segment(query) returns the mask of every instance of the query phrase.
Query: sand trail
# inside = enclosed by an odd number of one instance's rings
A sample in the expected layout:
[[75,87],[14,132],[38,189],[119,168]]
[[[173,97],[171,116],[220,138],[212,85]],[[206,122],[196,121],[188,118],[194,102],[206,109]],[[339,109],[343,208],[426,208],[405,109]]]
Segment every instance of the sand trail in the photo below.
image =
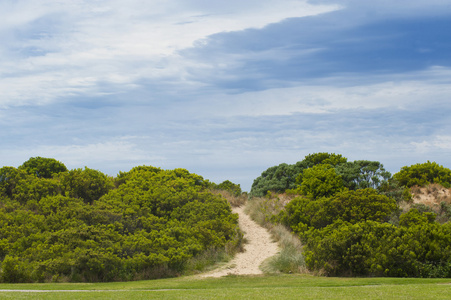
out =
[[266,259],[278,253],[279,249],[277,243],[272,241],[270,234],[267,230],[256,223],[245,213],[243,207],[232,208],[234,213],[238,213],[239,217],[239,225],[244,234],[244,238],[246,238],[247,242],[244,247],[245,251],[240,253],[236,254],[235,258],[222,267],[213,271],[200,275],[203,277],[219,277],[229,275],[254,275],[263,273],[259,268],[260,264]]

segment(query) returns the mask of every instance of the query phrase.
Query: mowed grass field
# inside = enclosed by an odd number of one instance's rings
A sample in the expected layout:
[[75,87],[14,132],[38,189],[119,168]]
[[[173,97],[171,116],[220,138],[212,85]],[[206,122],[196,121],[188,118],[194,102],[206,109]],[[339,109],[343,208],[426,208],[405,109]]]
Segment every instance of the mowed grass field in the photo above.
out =
[[130,299],[134,300],[143,299],[451,299],[451,279],[383,278],[337,278],[319,277],[307,275],[267,275],[265,276],[232,276],[220,278],[209,278],[205,279],[194,276],[146,281],[109,283],[47,284],[0,284],[0,299]]

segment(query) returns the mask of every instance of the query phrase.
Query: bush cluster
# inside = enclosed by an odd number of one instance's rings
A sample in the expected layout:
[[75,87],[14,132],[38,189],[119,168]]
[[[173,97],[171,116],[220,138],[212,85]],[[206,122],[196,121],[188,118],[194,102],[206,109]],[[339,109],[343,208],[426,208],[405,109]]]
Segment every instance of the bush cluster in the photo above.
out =
[[87,168],[68,171],[53,159],[34,158],[18,168],[4,167],[0,169],[0,282],[85,281],[89,282],[146,279],[177,275],[184,271],[192,258],[211,252],[215,249],[233,249],[239,245],[242,236],[238,228],[236,214],[232,214],[230,206],[224,198],[208,191],[209,183],[200,176],[183,169],[165,170],[148,166],[137,167],[128,172],[122,172],[114,179],[98,171]]
[[[317,159],[315,164],[310,164],[297,175],[296,186],[290,193],[300,195],[289,202],[277,216],[272,218],[292,229],[302,239],[305,262],[310,270],[330,276],[377,276],[416,277],[451,277],[451,223],[440,224],[436,221],[437,215],[429,210],[413,205],[409,211],[402,213],[399,205],[400,201],[412,200],[408,189],[410,185],[426,184],[434,182],[447,185],[450,170],[433,163],[429,163],[402,168],[393,178],[379,162],[363,161],[348,162],[344,157],[333,154],[328,157],[341,157],[332,161]],[[449,212],[448,204],[441,203],[439,219],[443,219]],[[320,152],[317,158],[323,158],[328,156]]]

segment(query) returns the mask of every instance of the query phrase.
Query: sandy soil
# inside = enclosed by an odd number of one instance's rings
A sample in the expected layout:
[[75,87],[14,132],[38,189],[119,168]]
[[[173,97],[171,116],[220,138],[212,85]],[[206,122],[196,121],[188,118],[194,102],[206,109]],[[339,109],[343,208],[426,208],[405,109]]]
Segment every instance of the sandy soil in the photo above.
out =
[[235,258],[224,266],[218,269],[201,275],[203,277],[219,277],[229,275],[252,275],[264,273],[259,268],[260,264],[266,259],[276,254],[279,250],[277,243],[273,242],[268,231],[250,219],[248,215],[244,213],[244,207],[233,208],[233,213],[238,213],[239,217],[239,225],[247,241],[245,245],[245,251],[236,255]]
[[424,204],[433,207],[443,201],[447,203],[451,203],[451,189],[447,189],[437,184],[430,184],[429,186],[423,187],[412,187],[411,191],[413,198],[414,203]]

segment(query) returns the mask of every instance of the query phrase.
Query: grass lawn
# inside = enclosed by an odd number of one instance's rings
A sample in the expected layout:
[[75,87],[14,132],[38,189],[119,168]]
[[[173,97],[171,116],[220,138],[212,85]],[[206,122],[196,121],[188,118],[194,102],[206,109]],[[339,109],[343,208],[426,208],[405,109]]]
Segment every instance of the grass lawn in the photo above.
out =
[[[130,299],[134,300],[143,299],[282,299],[451,299],[451,279],[383,278],[338,278],[318,277],[307,275],[268,275],[266,276],[241,276],[201,279],[195,276],[147,281],[110,283],[46,284],[0,284],[0,299]],[[20,292],[8,291],[4,290],[21,290]]]

